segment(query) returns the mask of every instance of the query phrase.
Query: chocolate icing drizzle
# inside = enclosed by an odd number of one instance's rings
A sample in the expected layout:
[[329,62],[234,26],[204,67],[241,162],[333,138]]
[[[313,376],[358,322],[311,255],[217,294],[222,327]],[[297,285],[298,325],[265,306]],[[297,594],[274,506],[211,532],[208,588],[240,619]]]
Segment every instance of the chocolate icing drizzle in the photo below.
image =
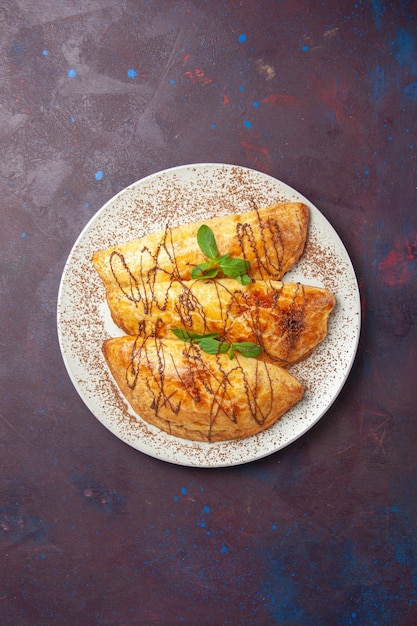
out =
[[[176,396],[182,396],[184,391],[197,404],[204,398],[204,403],[208,405],[209,419],[204,434],[205,438],[210,442],[213,425],[221,414],[233,423],[237,423],[241,408],[236,397],[234,382],[237,376],[244,389],[250,414],[255,423],[262,427],[270,415],[273,405],[274,392],[267,364],[261,361],[256,361],[254,379],[248,376],[238,356],[234,361],[231,369],[224,367],[225,360],[220,356],[208,358],[195,343],[184,344],[181,363],[175,362],[169,348],[170,341],[156,335],[150,336],[137,336],[134,341],[129,364],[126,370],[126,383],[130,389],[134,390],[141,372],[141,362],[154,380],[152,385],[147,378],[146,383],[149,394],[152,399],[150,406],[157,416],[171,422],[166,416],[171,413],[173,422],[181,410],[181,401]],[[262,373],[268,387],[267,395],[270,401],[261,406],[258,400],[259,377]],[[177,377],[177,383],[174,387],[171,381],[168,385],[165,375],[169,359]]]
[[[238,281],[208,281],[210,290],[211,310],[215,299],[219,318],[213,319],[207,316],[204,303],[199,297],[199,284],[192,281],[173,280],[156,284],[145,280],[137,281],[132,278],[126,286],[118,283],[123,294],[137,309],[138,326],[135,330],[130,323],[122,327],[130,334],[140,334],[146,329],[149,333],[157,318],[167,309],[169,300],[174,313],[171,318],[176,319],[174,326],[198,333],[218,332],[220,336],[230,343],[234,341],[250,341],[263,347],[265,357],[281,365],[286,366],[293,362],[293,354],[296,349],[305,327],[307,299],[305,287],[299,283],[294,288],[279,282],[254,282],[246,288],[239,285]],[[170,335],[169,326],[160,320],[160,334]],[[268,334],[268,325],[270,335],[272,327],[275,334],[273,345],[269,345],[265,338]],[[145,325],[141,315],[147,316]],[[123,318],[117,322],[123,326]],[[207,297],[207,289],[202,293]]]
[[[228,341],[253,341],[262,346],[266,357],[285,367],[304,327],[306,299],[303,285],[298,285],[289,302],[283,297],[284,283],[274,287],[271,281],[279,281],[285,271],[286,256],[285,236],[278,220],[270,216],[262,220],[259,211],[255,208],[257,216],[256,228],[247,222],[237,222],[235,232],[240,251],[239,256],[251,262],[250,270],[257,270],[257,276],[268,283],[268,291],[256,290],[256,283],[246,290],[237,283],[234,290],[217,281],[212,282],[217,298],[220,321],[214,329],[212,320],[208,320],[204,308],[189,283],[194,258],[188,263],[178,263],[171,229],[167,226],[154,252],[145,246],[138,252],[140,261],[133,271],[124,255],[116,248],[110,255],[110,269],[115,282],[124,297],[138,309],[138,322],[137,333],[126,374],[126,381],[131,391],[135,389],[142,359],[152,373],[155,385],[147,383],[152,399],[151,407],[159,417],[163,407],[175,416],[181,411],[181,403],[175,389],[168,393],[165,377],[167,359],[173,359],[162,336],[168,332],[159,316],[167,308],[173,286],[181,286],[174,304],[180,327],[202,333],[217,331]],[[211,398],[210,413],[210,425],[214,423],[218,415],[223,414],[235,424],[239,412],[231,380],[231,373],[223,369],[220,357],[203,358],[199,346],[192,344],[184,344],[182,364],[172,363],[178,378],[178,383],[196,403],[200,402],[203,390]],[[237,357],[233,370],[241,377],[251,417],[260,427],[271,412],[274,395],[267,365],[261,360],[257,360],[255,381],[249,381]],[[264,341],[265,330],[272,318],[283,339],[284,353],[279,357],[272,355]],[[258,400],[258,373],[262,367],[265,371],[270,384],[269,403],[261,409]],[[239,338],[233,337],[233,328],[239,319],[244,320],[252,335]],[[140,317],[140,304],[143,309],[143,314],[152,318],[152,325]],[[300,236],[300,245],[296,253],[297,259],[303,251],[304,238]],[[227,306],[223,304],[222,292],[228,290]],[[167,285],[162,292],[156,289],[156,283]],[[300,234],[305,227],[299,219]],[[207,437],[210,441],[210,429]]]
[[[253,271],[270,285],[267,297],[261,290],[257,293],[253,284],[247,292],[236,282],[237,288],[228,294],[226,307],[222,302],[221,291],[225,286],[214,282],[221,322],[213,326],[213,321],[207,320],[204,305],[185,281],[190,279],[192,263],[185,264],[183,260],[179,264],[176,257],[172,231],[167,225],[153,253],[146,245],[138,253],[139,265],[136,258],[133,270],[127,260],[120,250],[116,249],[110,255],[110,269],[115,282],[123,296],[138,309],[138,319],[143,315],[153,319],[167,309],[171,291],[181,285],[174,304],[179,326],[202,333],[216,331],[233,341],[252,341],[262,346],[266,357],[286,367],[291,360],[291,355],[303,330],[305,314],[305,289],[300,285],[288,304],[288,289],[283,295],[283,287],[277,288],[271,284],[281,277],[287,254],[285,247],[285,235],[278,219],[270,215],[263,220],[255,205],[256,223],[236,221],[234,242],[238,242],[240,256],[250,261],[249,274]],[[267,324],[271,319],[280,338],[280,355],[271,353],[264,341],[264,335]],[[233,330],[237,322],[236,318],[245,319],[244,336],[235,336]],[[123,324],[123,318],[117,322],[129,334],[136,330]],[[296,255],[300,254],[305,240],[301,237]],[[156,289],[156,283],[167,285],[165,290]],[[301,234],[304,228],[301,218],[297,218]]]

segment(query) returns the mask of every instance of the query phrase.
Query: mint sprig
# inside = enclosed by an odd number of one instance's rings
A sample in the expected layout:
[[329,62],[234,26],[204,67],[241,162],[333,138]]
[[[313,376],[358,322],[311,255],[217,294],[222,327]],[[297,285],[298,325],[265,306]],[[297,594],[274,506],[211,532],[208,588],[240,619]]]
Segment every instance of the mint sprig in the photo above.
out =
[[252,342],[233,342],[230,344],[220,338],[219,333],[215,332],[206,334],[201,334],[187,331],[180,328],[172,328],[171,330],[177,338],[188,343],[196,342],[203,352],[213,355],[229,353],[230,360],[233,360],[236,352],[248,358],[257,358],[263,351],[262,347]]
[[211,278],[216,278],[220,272],[225,276],[230,277],[235,279],[243,285],[247,285],[252,282],[247,273],[250,265],[249,261],[241,258],[234,258],[228,253],[220,256],[213,231],[207,225],[202,224],[197,233],[197,241],[200,248],[207,260],[193,267],[191,274],[192,278],[196,280]]

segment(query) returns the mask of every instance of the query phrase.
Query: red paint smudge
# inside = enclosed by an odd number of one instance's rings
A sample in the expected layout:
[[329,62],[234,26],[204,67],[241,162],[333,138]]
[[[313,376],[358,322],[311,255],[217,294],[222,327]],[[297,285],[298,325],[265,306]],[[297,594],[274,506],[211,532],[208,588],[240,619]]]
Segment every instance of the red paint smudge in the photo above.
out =
[[200,83],[204,85],[208,84],[212,82],[212,79],[207,77],[204,73],[202,69],[198,68],[197,68],[192,71],[190,71],[184,72],[184,74],[193,84]]
[[223,104],[229,104],[230,102],[230,98],[229,98],[228,94],[224,94],[223,99]]
[[178,65],[182,65],[183,64],[189,59],[190,55],[188,52],[187,54],[185,54],[181,60],[178,64]]
[[411,277],[411,263],[417,259],[417,233],[413,242],[409,240],[407,243],[398,243],[378,265],[378,269],[381,274],[383,280],[386,285],[392,287],[398,285],[402,285],[408,282]]
[[417,259],[417,233],[414,239],[414,242],[410,242],[410,240],[407,244],[407,259],[412,260],[413,260]]
[[244,150],[245,158],[252,168],[256,166],[256,169],[265,173],[269,173],[271,169],[271,159],[268,148],[259,141],[258,138],[241,133],[240,136],[240,144]]
[[295,105],[299,103],[298,98],[288,94],[284,94],[278,93],[276,94],[272,94],[262,100],[262,104],[263,103],[269,104],[273,106],[286,105]]
[[267,155],[269,151],[268,150],[265,146],[260,145],[244,139],[240,141],[240,143],[243,148],[248,151],[254,151],[262,154]]

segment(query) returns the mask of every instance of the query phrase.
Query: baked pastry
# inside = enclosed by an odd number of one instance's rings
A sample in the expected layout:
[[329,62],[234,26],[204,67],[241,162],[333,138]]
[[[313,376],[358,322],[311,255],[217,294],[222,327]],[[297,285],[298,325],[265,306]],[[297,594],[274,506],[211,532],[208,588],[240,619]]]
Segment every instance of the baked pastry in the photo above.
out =
[[121,391],[135,412],[148,422],[171,434],[185,439],[211,442],[243,438],[258,433],[271,426],[303,396],[303,387],[290,373],[274,364],[237,355],[232,361],[227,354],[213,355],[204,354],[196,343],[185,343],[177,339],[162,339],[155,337],[141,337],[125,336],[105,340],[103,351],[107,364]]
[[203,223],[213,230],[220,254],[230,253],[232,257],[244,258],[250,262],[249,274],[252,278],[279,280],[300,257],[304,249],[309,219],[309,210],[304,204],[296,202],[286,202],[238,215],[233,214],[165,229],[117,246],[95,252],[92,261],[106,287],[112,284],[130,284],[133,290],[139,285],[151,287],[156,282],[163,280],[190,280],[193,266],[203,263],[205,258],[197,243],[197,231]]
[[286,367],[308,356],[326,336],[329,316],[335,304],[335,297],[326,289],[294,283],[255,281],[244,287],[232,278],[214,280],[180,281],[176,280],[156,283],[152,286],[141,283],[134,285],[127,283],[112,283],[107,290],[107,300],[113,320],[126,334],[137,335],[145,330],[148,334],[157,332],[159,336],[172,337],[171,328],[180,328],[200,334],[216,332],[228,342],[250,341],[263,347],[263,357]]
[[[294,283],[280,282],[284,275],[303,253],[308,230],[309,210],[303,203],[286,202],[239,215],[227,215],[163,230],[123,244],[95,252],[92,261],[105,286],[107,301],[114,321],[128,335],[106,340],[102,348],[106,362],[121,392],[137,415],[169,434],[190,440],[213,442],[244,438],[261,432],[271,426],[302,398],[304,390],[300,382],[285,369],[309,355],[327,334],[329,316],[335,304],[335,297],[325,289]],[[214,234],[217,252],[207,255],[216,259],[228,253],[234,258],[250,262],[243,281],[215,275],[215,280],[191,280],[193,267],[204,264],[205,258],[196,235],[203,224]],[[229,352],[220,354],[208,354],[202,350],[204,340],[181,341],[173,336],[172,329],[207,335],[214,332]],[[235,344],[250,344],[259,358],[247,358],[238,352]]]

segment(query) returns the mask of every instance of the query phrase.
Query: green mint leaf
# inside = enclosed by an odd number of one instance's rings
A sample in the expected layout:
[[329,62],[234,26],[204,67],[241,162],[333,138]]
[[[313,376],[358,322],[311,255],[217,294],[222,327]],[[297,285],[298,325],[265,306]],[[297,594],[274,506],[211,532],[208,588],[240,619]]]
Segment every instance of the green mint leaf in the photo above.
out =
[[176,328],[171,328],[171,330],[176,337],[181,340],[185,342],[190,342],[194,339],[196,339],[195,334],[196,333],[191,333],[185,330],[186,329]]
[[197,333],[179,328],[171,328],[171,330],[177,338],[187,343],[196,342],[202,350],[206,353],[213,355],[229,353],[231,360],[235,358],[235,351],[248,358],[257,358],[262,352],[264,348],[252,342],[234,342],[230,344],[219,338],[219,333],[215,332],[204,334]]
[[229,254],[231,253],[226,253],[226,254],[219,256],[213,259],[213,262],[217,264],[218,265],[220,265],[225,262],[225,260],[229,259],[231,255]]
[[[207,278],[214,278],[218,275],[219,269],[213,266],[211,262],[206,262],[208,263],[203,263],[192,268],[191,277],[196,280]],[[207,266],[206,269],[202,266]]]
[[210,337],[203,337],[198,343],[201,350],[209,354],[214,355],[221,353],[226,353],[229,349],[229,344],[223,341],[218,341],[220,340]]
[[213,268],[214,266],[212,260],[208,260],[204,262],[197,265],[196,267],[200,268],[202,272],[205,272]]
[[227,257],[220,262],[218,264],[223,273],[227,276],[233,277],[234,278],[245,275],[247,273],[249,266],[249,262],[244,259]]
[[244,356],[248,358],[255,358],[259,356],[263,351],[262,347],[252,342],[234,342],[231,346],[231,353],[238,352]]
[[245,259],[231,257],[230,253],[219,255],[217,245],[213,231],[206,225],[204,224],[199,227],[197,234],[197,241],[201,250],[206,257],[206,261],[195,266],[191,272],[191,277],[195,280],[216,278],[221,270],[222,275],[233,278],[243,285],[248,285],[252,282],[247,273],[251,263]]
[[179,328],[171,328],[171,330],[176,337],[181,340],[185,342],[189,342],[193,341],[198,342],[204,338],[218,338],[220,333],[216,332],[210,333],[204,335],[204,334],[197,333],[183,329]]
[[211,229],[207,225],[203,224],[200,227],[197,233],[197,241],[201,250],[206,257],[213,259],[218,256],[218,250],[214,235]]
[[237,276],[236,279],[239,282],[243,285],[249,285],[252,281],[252,279],[246,274],[245,274],[241,276]]

